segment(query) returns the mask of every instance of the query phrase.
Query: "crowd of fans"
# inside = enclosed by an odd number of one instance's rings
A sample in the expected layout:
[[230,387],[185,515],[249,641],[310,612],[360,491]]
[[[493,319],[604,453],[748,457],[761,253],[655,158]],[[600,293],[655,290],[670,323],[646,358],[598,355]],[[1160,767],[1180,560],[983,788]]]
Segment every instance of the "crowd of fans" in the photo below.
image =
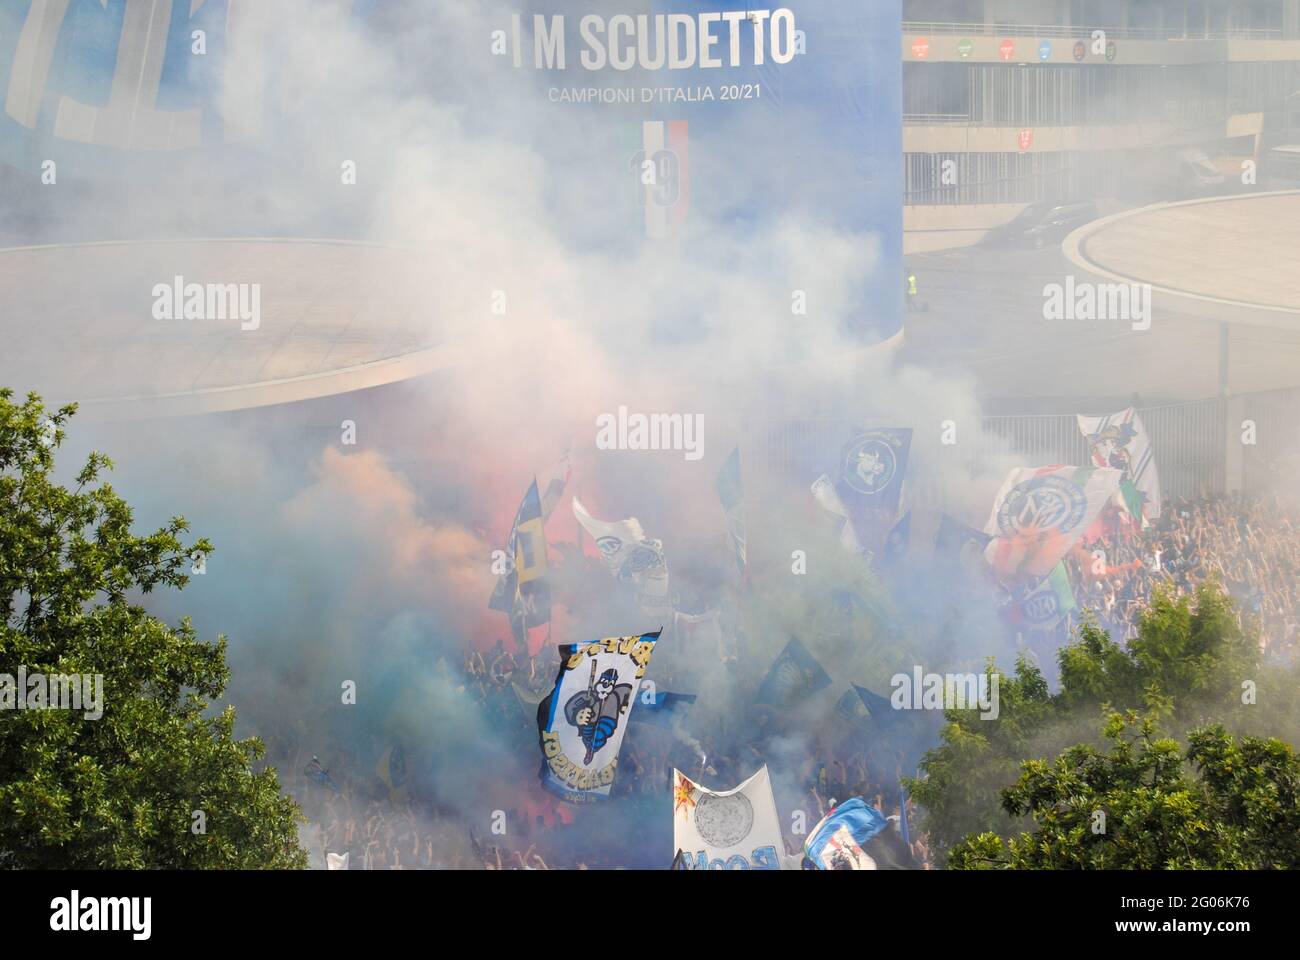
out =
[[1166,583],[1178,597],[1190,594],[1201,583],[1215,577],[1232,595],[1241,620],[1255,619],[1260,629],[1261,654],[1267,659],[1290,660],[1296,655],[1300,612],[1300,539],[1297,535],[1298,518],[1279,499],[1233,496],[1209,499],[1174,499],[1165,501],[1160,517],[1143,530],[1133,528],[1074,551],[1067,560],[1067,570],[1079,607],[1091,611],[1116,639],[1129,640],[1137,635],[1138,624],[1157,584]]
[[[1270,659],[1295,657],[1300,606],[1300,545],[1296,517],[1277,500],[1227,498],[1166,500],[1160,518],[1145,529],[1130,527],[1072,551],[1065,564],[1078,604],[1121,641],[1131,639],[1156,587],[1163,582],[1179,596],[1190,594],[1201,583],[1214,577],[1234,596],[1239,616],[1258,621],[1262,654]],[[315,831],[307,840],[315,862],[322,867],[328,853],[348,856],[348,869],[581,869],[652,865],[628,863],[618,829],[608,831],[610,843],[588,842],[602,830],[597,808],[576,812],[557,802],[540,799],[533,771],[520,774],[535,798],[501,811],[509,830],[466,829],[456,816],[443,817],[368,771],[352,776],[314,773],[295,785]],[[671,770],[677,768],[706,783],[731,786],[747,778],[764,762],[782,774],[774,779],[779,810],[804,812],[803,836],[787,822],[786,853],[797,860],[806,832],[839,801],[859,795],[882,811],[900,833],[905,815],[912,865],[929,870],[932,860],[926,837],[916,827],[916,813],[898,783],[917,758],[894,746],[861,748],[861,739],[817,733],[796,762],[786,755],[779,763],[764,755],[764,741],[731,735],[697,740],[681,727],[666,729],[642,723],[623,745],[612,804],[624,824],[655,816],[671,802]],[[545,645],[536,657],[513,653],[500,643],[495,650],[467,652],[458,682],[497,725],[516,732],[521,754],[534,755],[536,705],[550,690],[559,663],[553,645]]]
[[[524,773],[519,792],[532,797],[500,811],[503,830],[495,832],[487,811],[480,826],[468,829],[456,815],[440,817],[426,800],[388,782],[344,753],[327,769],[316,760],[287,782],[288,791],[298,798],[311,824],[303,839],[317,868],[346,854],[346,869],[606,869],[653,864],[628,863],[625,832],[610,829],[598,807],[575,811],[547,798]],[[758,743],[749,742],[729,751],[710,738],[687,743],[675,730],[640,723],[623,744],[610,821],[625,824],[644,823],[671,803],[671,774],[674,767],[717,787],[741,782],[766,760]],[[801,810],[804,834],[838,802],[859,795],[891,818],[893,831],[900,830],[902,756],[884,757],[818,736],[791,777],[781,776],[776,783],[778,806],[783,811]],[[496,651],[467,653],[464,664],[463,684],[496,724],[508,724],[519,733],[519,742],[535,748],[534,703],[549,691],[558,663],[511,654],[500,647]],[[916,866],[928,869],[931,861],[925,838],[912,829],[910,851]],[[787,822],[786,854],[797,863],[805,836],[796,833],[793,817]],[[916,813],[908,800],[908,820],[915,822]]]

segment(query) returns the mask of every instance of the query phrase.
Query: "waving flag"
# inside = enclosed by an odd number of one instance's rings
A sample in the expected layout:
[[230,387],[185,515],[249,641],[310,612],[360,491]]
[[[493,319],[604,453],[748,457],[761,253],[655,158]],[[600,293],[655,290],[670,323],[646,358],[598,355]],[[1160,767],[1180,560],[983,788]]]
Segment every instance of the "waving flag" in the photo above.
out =
[[888,822],[881,812],[869,806],[858,796],[836,805],[810,832],[805,845],[805,854],[819,870],[877,870],[876,862],[864,851],[864,846],[887,828]]
[[1132,514],[1150,521],[1159,518],[1161,510],[1161,495],[1158,474],[1149,438],[1140,418],[1131,406],[1115,414],[1099,417],[1077,416],[1078,426],[1088,442],[1092,463],[1096,466],[1117,469],[1122,472],[1122,481]]
[[823,667],[798,639],[792,638],[773,664],[755,696],[758,703],[784,708],[793,707],[832,682]]
[[782,870],[783,841],[768,772],[765,765],[750,778],[732,790],[717,793],[700,786],[675,769],[672,774],[674,843],[685,869],[699,870],[748,869]]
[[537,716],[543,761],[540,775],[544,787],[569,802],[582,803],[608,798],[616,774],[618,755],[637,693],[660,633],[656,632],[635,636],[606,638],[589,644],[564,644],[559,646],[561,663],[552,692],[538,706]]
[[1008,618],[1016,627],[1031,631],[1049,631],[1056,628],[1065,616],[1078,609],[1076,600],[1063,563],[1058,563],[1030,592],[1008,608]]
[[310,762],[305,768],[304,773],[312,782],[338,792],[340,788],[332,779],[327,771],[320,763],[317,757],[313,756]]
[[528,629],[548,622],[551,614],[551,600],[549,584],[546,578],[547,566],[543,510],[537,482],[535,478],[518,509],[505,551],[507,568],[500,574],[488,608],[509,614],[513,636],[518,643],[526,646]]
[[611,573],[621,582],[632,584],[637,591],[642,614],[649,618],[665,620],[672,615],[673,606],[669,591],[668,571],[661,541],[647,539],[638,520],[634,518],[611,522],[593,518],[575,495],[572,501],[574,515],[594,541]]
[[990,539],[989,535],[979,530],[966,526],[944,513],[941,518],[934,545],[936,555],[956,557],[964,563],[976,558],[983,565],[982,554]]
[[882,727],[899,718],[901,712],[894,709],[889,699],[857,684],[850,684],[866,708],[871,720],[878,728]]
[[1007,580],[1020,579],[1038,580],[1047,575],[1079,538],[1118,490],[1121,477],[1120,470],[1106,468],[1051,466],[1039,468],[1017,468],[1010,471],[995,501],[984,531],[992,537],[985,550],[985,556],[997,575]]
[[854,729],[859,732],[865,731],[870,723],[871,716],[867,707],[856,691],[851,685],[837,701],[835,707],[836,713]]
[[911,428],[880,428],[857,432],[841,450],[839,473],[835,488],[854,519],[859,536],[870,530],[872,539],[880,539],[882,532],[895,522],[900,506],[912,434]]

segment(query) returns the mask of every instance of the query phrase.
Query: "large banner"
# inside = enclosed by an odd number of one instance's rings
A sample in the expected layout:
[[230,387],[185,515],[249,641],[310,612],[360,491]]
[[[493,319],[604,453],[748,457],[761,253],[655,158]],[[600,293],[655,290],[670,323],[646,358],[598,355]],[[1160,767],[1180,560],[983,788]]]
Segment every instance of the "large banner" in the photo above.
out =
[[1161,508],[1161,495],[1158,474],[1149,438],[1142,422],[1132,406],[1115,414],[1099,417],[1077,416],[1079,428],[1088,441],[1091,460],[1095,466],[1121,470],[1123,483],[1137,493],[1134,497],[1128,488],[1125,495],[1138,502],[1130,504],[1130,512],[1149,521],[1158,519]]
[[673,769],[674,842],[686,869],[782,869],[784,848],[775,802],[766,765],[750,778],[731,791],[715,792],[699,786],[679,771]]
[[1117,469],[1064,466],[1050,466],[1038,468],[1016,468],[1010,471],[996,498],[984,531],[992,537],[985,550],[985,556],[998,576],[1006,580],[1031,579],[1036,582],[1048,574],[1119,490],[1121,474]]
[[[633,257],[643,245],[670,245],[688,262],[711,263],[720,254],[718,231],[740,228],[748,243],[758,237],[764,248],[752,251],[779,273],[782,290],[806,292],[808,320],[826,319],[868,342],[887,340],[902,329],[901,0],[789,0],[772,6],[725,0],[502,0],[497,8],[492,80],[500,107],[489,112],[511,126],[507,132],[555,162],[551,187],[560,235],[584,245]],[[780,236],[794,222],[813,230],[843,258],[838,282],[814,291]],[[579,202],[606,215],[572,220],[560,212]]]
[[537,716],[543,761],[540,775],[544,787],[568,802],[583,803],[608,798],[616,775],[619,749],[659,632],[636,636],[607,638],[592,643],[559,645],[561,663],[552,692],[539,704]]

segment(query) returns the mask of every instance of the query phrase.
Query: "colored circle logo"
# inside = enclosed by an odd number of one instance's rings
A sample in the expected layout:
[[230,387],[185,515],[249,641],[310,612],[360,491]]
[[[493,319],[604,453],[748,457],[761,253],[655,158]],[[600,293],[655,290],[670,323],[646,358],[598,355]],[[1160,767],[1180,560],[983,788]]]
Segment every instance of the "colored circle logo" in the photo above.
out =
[[1013,40],[1009,39],[1005,39],[1000,42],[999,49],[1000,60],[1007,61],[1011,60],[1015,52],[1015,44]]
[[1045,61],[1051,58],[1052,52],[1052,46],[1049,40],[1041,40],[1038,49],[1038,54],[1040,61]]
[[888,443],[875,437],[868,436],[860,439],[846,451],[843,475],[845,482],[856,492],[866,495],[874,495],[890,484],[895,474],[897,463],[894,451]]
[[957,45],[957,51],[960,57],[964,59],[969,58],[973,48],[973,41],[965,38],[959,41]]
[[1075,61],[1082,61],[1086,54],[1086,44],[1081,40],[1075,43],[1073,47],[1073,57]]
[[1038,535],[1050,529],[1061,531],[1073,529],[1083,520],[1087,506],[1087,499],[1081,487],[1062,477],[1049,476],[1034,478],[1019,484],[1011,490],[998,511],[996,521],[1000,534],[1011,537]]
[[928,39],[924,38],[916,38],[913,42],[911,47],[914,58],[919,59],[927,59],[930,47]]

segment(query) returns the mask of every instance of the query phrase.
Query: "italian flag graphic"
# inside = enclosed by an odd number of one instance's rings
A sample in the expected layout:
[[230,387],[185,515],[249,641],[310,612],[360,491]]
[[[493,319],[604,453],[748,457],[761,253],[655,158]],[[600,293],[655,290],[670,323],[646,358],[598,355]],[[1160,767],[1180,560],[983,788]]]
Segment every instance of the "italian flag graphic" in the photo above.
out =
[[685,222],[689,201],[689,178],[688,123],[684,121],[662,121],[654,120],[633,125],[631,169],[644,222],[644,229],[646,237],[656,239],[668,236],[672,230]]

